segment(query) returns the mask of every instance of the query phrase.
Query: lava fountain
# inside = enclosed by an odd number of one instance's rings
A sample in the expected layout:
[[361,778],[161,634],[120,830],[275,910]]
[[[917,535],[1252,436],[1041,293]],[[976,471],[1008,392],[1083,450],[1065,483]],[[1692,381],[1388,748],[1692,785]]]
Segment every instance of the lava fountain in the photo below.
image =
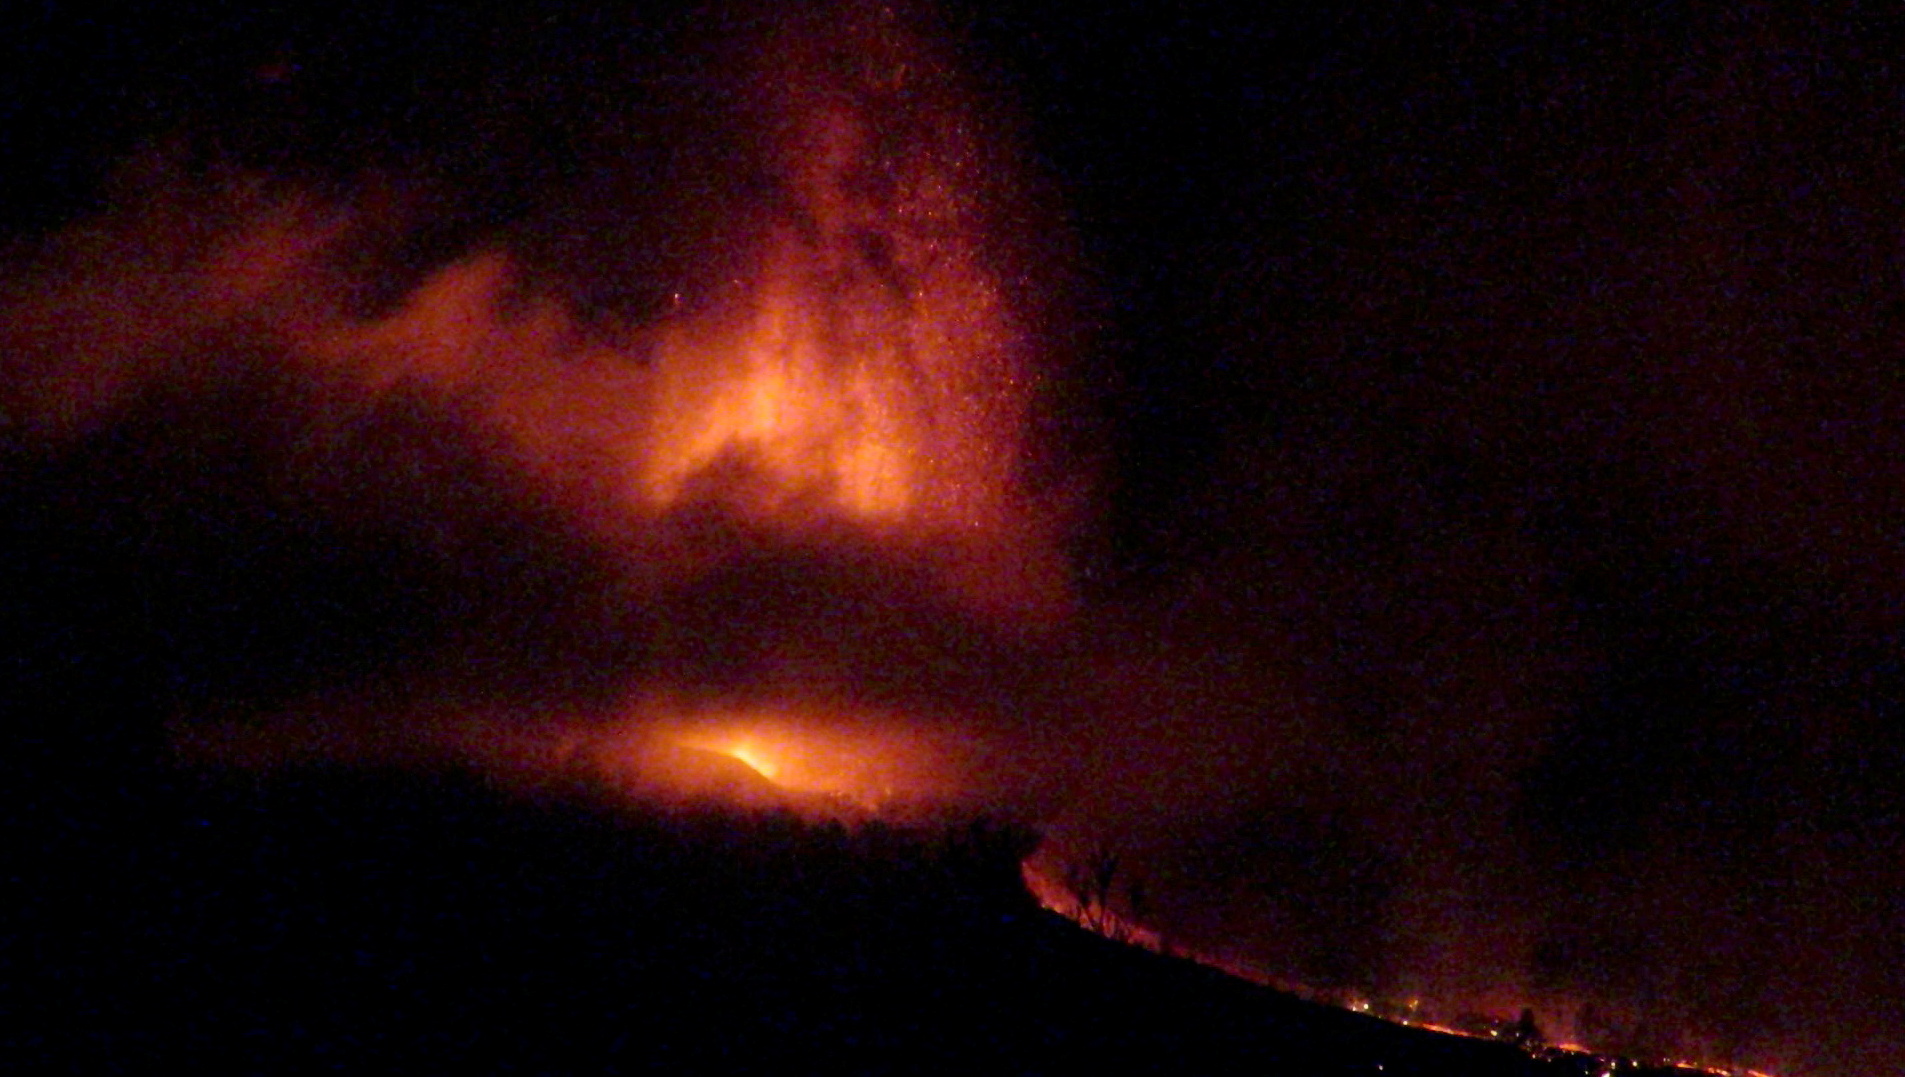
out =
[[[538,736],[652,757],[654,743],[725,756],[781,790],[872,805],[953,789],[959,767],[983,767],[945,731],[976,713],[1021,710],[1033,676],[1024,651],[1048,645],[1072,608],[1060,542],[1076,494],[1048,480],[1029,436],[1049,373],[1038,265],[1056,263],[978,97],[905,7],[847,2],[806,13],[722,19],[660,101],[701,126],[676,136],[682,190],[633,198],[615,155],[602,153],[587,176],[536,194],[534,208],[427,269],[390,300],[394,251],[431,223],[431,189],[383,173],[315,187],[230,166],[205,169],[155,149],[129,170],[118,207],[55,241],[7,304],[8,412],[46,443],[87,439],[157,395],[215,395],[216,385],[264,379],[276,408],[259,448],[276,502],[374,538],[393,535],[448,563],[478,543],[458,486],[433,479],[432,430],[448,427],[608,569],[555,585],[556,609],[509,614],[546,627],[498,632],[495,617],[449,626],[433,686],[452,682],[535,633],[606,640],[569,646],[594,666],[588,700],[535,703],[536,722],[466,693],[329,683],[263,720],[254,712],[228,728],[188,713],[176,742],[189,756],[235,759],[361,751],[519,755]],[[646,303],[590,305],[619,274],[642,274]],[[366,415],[429,415],[368,446]],[[616,263],[633,238],[668,251],[636,268]]]

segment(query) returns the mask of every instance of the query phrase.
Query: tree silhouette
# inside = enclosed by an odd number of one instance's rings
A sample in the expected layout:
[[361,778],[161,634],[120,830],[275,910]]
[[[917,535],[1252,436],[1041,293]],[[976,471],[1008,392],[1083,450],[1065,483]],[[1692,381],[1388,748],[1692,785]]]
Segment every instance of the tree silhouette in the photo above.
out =
[[1519,1018],[1510,1029],[1509,1036],[1510,1041],[1524,1049],[1532,1049],[1543,1045],[1546,1041],[1538,1025],[1534,1012],[1531,1008],[1523,1008]]

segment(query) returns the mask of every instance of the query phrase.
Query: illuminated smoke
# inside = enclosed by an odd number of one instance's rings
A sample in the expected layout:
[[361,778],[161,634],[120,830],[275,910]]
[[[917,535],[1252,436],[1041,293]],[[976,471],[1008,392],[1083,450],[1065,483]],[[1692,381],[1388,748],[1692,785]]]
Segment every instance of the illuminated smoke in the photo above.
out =
[[[392,238],[431,224],[431,189],[400,175],[363,175],[347,185],[304,185],[237,166],[202,166],[182,144],[157,143],[116,180],[113,208],[28,254],[3,314],[9,435],[43,450],[103,437],[154,400],[234,397],[244,409],[262,392],[274,411],[228,417],[257,442],[274,500],[369,535],[397,534],[452,563],[474,542],[466,492],[430,459],[432,422],[481,447],[485,469],[533,490],[608,570],[550,612],[564,633],[608,690],[572,704],[609,742],[669,723],[677,746],[726,752],[781,787],[877,804],[984,783],[949,722],[1011,709],[1029,676],[995,668],[997,655],[1049,634],[1073,605],[1059,544],[1070,509],[1035,473],[1031,428],[1044,375],[1024,204],[974,97],[915,29],[920,14],[845,3],[822,13],[726,21],[697,46],[724,68],[721,107],[675,103],[710,126],[691,134],[723,171],[718,190],[687,201],[674,243],[689,251],[659,304],[603,311],[588,295],[618,293],[606,280],[643,270],[583,246],[593,261],[551,256],[540,234],[571,218],[614,221],[617,162],[545,197],[545,211],[406,280],[391,267]],[[373,751],[497,753],[500,724],[523,724],[434,674],[422,691],[328,685],[267,722],[232,729],[185,714],[178,742],[206,758]],[[450,663],[465,666],[517,645],[478,621],[450,627]],[[409,409],[432,417],[366,449],[365,430]]]
[[[74,437],[105,424],[152,382],[206,383],[221,377],[198,350],[214,334],[234,334],[285,349],[282,361],[378,395],[405,388],[476,416],[515,446],[519,465],[606,497],[604,528],[643,531],[648,554],[665,545],[652,536],[684,515],[718,513],[798,542],[865,541],[903,558],[931,560],[950,588],[983,605],[1049,616],[1065,603],[1049,515],[1034,507],[1020,440],[1038,376],[1030,324],[1003,281],[1015,240],[999,241],[994,209],[1011,178],[992,174],[961,89],[890,8],[847,6],[837,19],[799,18],[723,49],[772,59],[739,61],[727,79],[749,90],[704,139],[732,144],[735,169],[758,175],[763,190],[701,243],[715,265],[698,269],[655,317],[605,330],[531,272],[508,240],[444,265],[380,319],[351,318],[349,256],[416,222],[403,200],[321,195],[237,171],[197,178],[160,150],[122,180],[124,209],[64,237],[30,269],[36,283],[7,304],[9,412],[17,429],[42,437]],[[572,276],[615,277],[621,266],[565,267]]]
[[[106,211],[38,247],[10,249],[0,317],[0,439],[26,453],[112,443],[122,424],[148,424],[168,475],[246,452],[259,481],[236,492],[426,571],[420,606],[448,594],[437,636],[395,673],[320,670],[257,712],[245,696],[180,714],[179,744],[217,758],[467,751],[497,766],[581,758],[644,787],[777,805],[792,793],[860,805],[1005,789],[1041,817],[1064,852],[1113,843],[1151,881],[1155,918],[1194,941],[1237,940],[1253,962],[1329,987],[1382,985],[1508,1013],[1531,1000],[1570,1014],[1582,989],[1618,997],[1663,967],[1701,971],[1701,998],[1851,995],[1857,964],[1769,991],[1638,911],[1673,904],[1726,939],[1746,938],[1802,891],[1828,910],[1855,903],[1858,855],[1741,888],[1724,861],[1732,846],[1689,827],[1624,854],[1619,872],[1661,860],[1701,868],[1645,887],[1575,877],[1530,849],[1521,790],[1600,658],[1566,611],[1537,511],[1451,478],[1499,430],[1511,479],[1617,515],[1637,506],[1587,469],[1662,453],[1706,491],[1631,527],[1698,528],[1694,550],[1777,567],[1806,586],[1888,595],[1895,550],[1896,469],[1868,467],[1896,438],[1841,443],[1837,399],[1788,410],[1789,392],[1656,355],[1707,344],[1632,338],[1647,370],[1583,352],[1609,396],[1581,407],[1652,444],[1567,430],[1526,433],[1536,390],[1583,376],[1509,338],[1478,351],[1464,330],[1453,383],[1485,387],[1466,413],[1361,354],[1301,358],[1258,356],[1277,401],[1239,392],[1226,408],[1272,412],[1291,429],[1222,447],[1210,491],[1173,501],[1202,555],[1144,598],[1078,618],[1061,549],[1079,496],[1041,471],[1040,411],[1058,370],[1043,321],[1058,274],[993,121],[909,8],[844,2],[811,14],[718,20],[683,63],[636,118],[604,120],[578,174],[527,167],[530,209],[431,246],[459,180],[386,165],[320,181],[160,139],[120,172]],[[1750,223],[1695,216],[1694,233],[1665,237],[1619,280],[1654,301],[1611,313],[1598,292],[1539,310],[1575,338],[1629,340],[1622,319],[1708,325],[1675,306],[1683,264],[1710,265]],[[1389,237],[1349,233],[1337,265],[1345,340],[1413,259],[1386,264]],[[1763,753],[1773,773],[1867,774],[1856,705],[1821,749]],[[1288,334],[1231,280],[1230,289],[1243,352]],[[1688,783],[1686,817],[1718,833],[1728,801]],[[664,165],[638,164],[618,124],[678,147]],[[1626,193],[1555,231],[1568,239],[1628,210]],[[1463,306],[1474,325],[1525,325],[1528,309]],[[1652,941],[1594,983],[1591,965],[1622,939]],[[1795,968],[1833,916],[1783,933]],[[1792,453],[1729,448],[1747,430],[1772,431]],[[1422,422],[1443,466],[1388,430]],[[1489,286],[1507,295],[1539,275],[1518,264]],[[1759,504],[1813,503],[1768,530]],[[1853,370],[1844,396],[1892,400]],[[1437,279],[1469,281],[1473,265],[1434,262]],[[1748,340],[1767,327],[1743,314],[1731,335]],[[1376,311],[1415,325],[1411,301]],[[1374,400],[1383,377],[1409,408]],[[1783,729],[1767,704],[1747,722]]]

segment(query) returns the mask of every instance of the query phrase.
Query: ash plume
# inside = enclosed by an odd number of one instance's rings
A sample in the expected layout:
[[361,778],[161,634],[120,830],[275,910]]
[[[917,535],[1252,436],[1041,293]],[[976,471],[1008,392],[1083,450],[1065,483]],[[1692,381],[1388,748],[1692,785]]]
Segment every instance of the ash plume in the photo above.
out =
[[[1480,22],[1401,5],[1368,24],[1326,13],[1223,29],[1143,6],[1092,16],[846,3],[806,16],[746,4],[455,18],[312,11],[246,25],[191,7],[162,24],[60,25],[85,79],[24,58],[6,143],[20,151],[0,284],[0,451],[10,637],[5,775],[24,819],[130,815],[157,759],[394,758],[538,751],[604,730],[680,722],[716,752],[745,719],[904,746],[915,732],[956,765],[930,779],[1036,817],[1058,856],[1117,850],[1159,936],[1330,992],[1508,1016],[1529,1005],[1555,1036],[1837,1077],[1882,1071],[1900,1051],[1898,876],[1900,387],[1890,361],[1898,167],[1873,133],[1896,125],[1895,81],[1835,14],[1526,16],[1485,4]],[[695,779],[764,793],[737,755]],[[62,156],[31,156],[75,116]]]

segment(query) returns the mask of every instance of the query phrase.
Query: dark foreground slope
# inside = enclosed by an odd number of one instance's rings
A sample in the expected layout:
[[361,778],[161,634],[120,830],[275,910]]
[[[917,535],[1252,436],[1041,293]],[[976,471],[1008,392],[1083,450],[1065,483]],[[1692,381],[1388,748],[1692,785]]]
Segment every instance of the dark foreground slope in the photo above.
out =
[[979,822],[918,828],[805,823],[787,815],[684,811],[643,814],[593,805],[583,798],[506,796],[463,774],[370,773],[326,769],[259,779],[169,779],[136,821],[65,837],[71,857],[47,847],[8,937],[9,1057],[36,1069],[147,1073],[166,1063],[187,1072],[388,1071],[476,1073],[672,1071],[1088,1073],[1102,1071],[1464,1075],[1556,1073],[1506,1048],[1407,1030],[1301,1002],[1190,964],[1110,943],[1038,909],[1018,883],[1024,833]]

